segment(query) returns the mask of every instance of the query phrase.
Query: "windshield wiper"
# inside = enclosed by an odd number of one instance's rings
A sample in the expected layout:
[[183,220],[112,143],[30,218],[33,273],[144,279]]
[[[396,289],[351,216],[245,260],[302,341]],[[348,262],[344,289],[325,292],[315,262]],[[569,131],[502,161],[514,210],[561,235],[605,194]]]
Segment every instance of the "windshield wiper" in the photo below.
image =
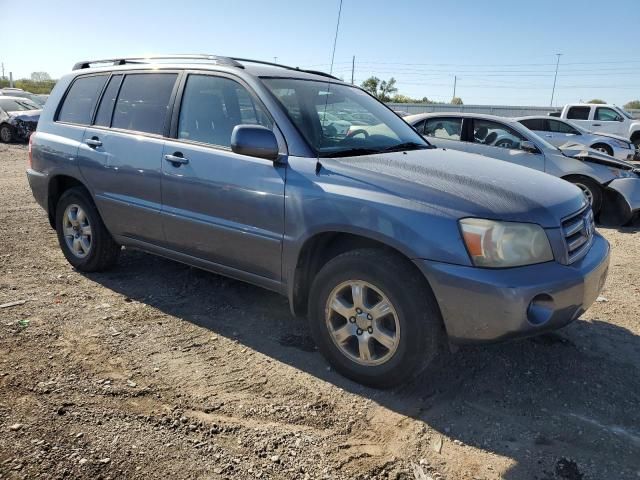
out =
[[344,157],[364,155],[368,155],[382,152],[378,149],[362,148],[352,148],[350,149],[340,150],[338,151],[321,153],[319,158],[329,158]]
[[423,144],[415,142],[405,142],[399,144],[390,146],[383,149],[379,151],[380,153],[387,152],[404,151],[409,150],[430,149],[435,147],[427,144]]

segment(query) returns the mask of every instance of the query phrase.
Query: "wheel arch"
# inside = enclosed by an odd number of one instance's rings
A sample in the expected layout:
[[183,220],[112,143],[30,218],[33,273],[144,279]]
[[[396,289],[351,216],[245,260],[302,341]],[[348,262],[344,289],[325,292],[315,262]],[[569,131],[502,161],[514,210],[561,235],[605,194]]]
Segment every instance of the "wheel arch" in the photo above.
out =
[[86,190],[90,194],[89,190],[83,182],[75,177],[69,175],[62,174],[54,176],[49,180],[47,192],[47,213],[50,226],[55,229],[55,216],[56,206],[63,193],[71,188],[80,187]]
[[385,238],[376,238],[366,233],[337,230],[329,230],[315,233],[306,238],[292,262],[293,266],[288,277],[288,295],[292,313],[297,316],[302,316],[306,314],[310,288],[315,276],[326,263],[337,256],[348,251],[364,248],[376,248],[398,256],[412,265],[428,285],[427,281],[423,274],[411,259],[416,258],[413,252],[399,246],[394,242]]

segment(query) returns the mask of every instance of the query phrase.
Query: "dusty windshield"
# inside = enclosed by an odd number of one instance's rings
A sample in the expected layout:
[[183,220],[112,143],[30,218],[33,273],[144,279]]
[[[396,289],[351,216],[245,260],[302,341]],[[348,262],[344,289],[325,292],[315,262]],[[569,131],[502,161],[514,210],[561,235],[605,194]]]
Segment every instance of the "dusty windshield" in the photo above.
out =
[[0,108],[6,111],[18,111],[35,110],[40,108],[29,100],[25,99],[18,99],[0,98]]
[[289,117],[320,157],[337,157],[426,148],[431,147],[421,136],[394,113],[379,102],[361,90],[356,88],[334,83],[280,78],[263,79],[266,85],[283,106]]

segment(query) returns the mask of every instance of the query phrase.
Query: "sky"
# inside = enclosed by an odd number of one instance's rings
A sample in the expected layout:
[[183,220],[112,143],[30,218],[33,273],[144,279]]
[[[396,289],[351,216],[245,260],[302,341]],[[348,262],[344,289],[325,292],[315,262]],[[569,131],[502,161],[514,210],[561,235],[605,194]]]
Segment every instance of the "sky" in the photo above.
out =
[[183,0],[179,2],[102,0],[65,1],[31,0],[27,9],[14,0],[0,0],[0,61],[15,78],[29,77],[33,71],[46,71],[55,79],[69,72],[75,61],[163,53],[204,53],[251,58],[328,71],[350,82],[352,59],[355,55],[355,82],[359,84],[373,74],[382,79],[396,78],[398,92],[407,96],[450,102],[456,80],[456,94],[467,104],[550,105],[557,55],[561,52],[554,106],[597,98],[621,105],[640,96],[640,28],[634,20],[638,10],[638,0],[539,0],[535,2],[512,0],[464,0],[454,1],[406,0],[343,0],[334,65],[330,67],[340,0]]

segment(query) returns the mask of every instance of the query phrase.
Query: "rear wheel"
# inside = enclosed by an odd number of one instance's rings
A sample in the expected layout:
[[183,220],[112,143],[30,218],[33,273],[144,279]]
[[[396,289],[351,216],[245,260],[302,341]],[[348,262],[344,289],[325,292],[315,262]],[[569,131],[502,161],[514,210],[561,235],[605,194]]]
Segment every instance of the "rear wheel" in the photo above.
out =
[[335,369],[346,377],[370,386],[384,388],[398,384],[420,373],[436,356],[444,338],[441,315],[433,294],[422,276],[409,261],[397,255],[374,249],[362,249],[344,253],[331,260],[320,270],[313,283],[309,303],[311,333],[319,349]]
[[564,179],[567,180],[580,188],[591,205],[594,215],[597,215],[600,211],[602,206],[603,198],[602,190],[599,184],[590,178],[579,176],[569,176]]
[[613,156],[613,151],[612,147],[606,144],[599,143],[591,146],[593,149],[603,153],[610,156]]
[[12,128],[8,125],[4,124],[4,125],[0,126],[0,140],[4,143],[10,143],[13,139],[13,132]]
[[115,242],[106,228],[91,198],[84,188],[74,187],[64,192],[57,203],[56,212],[56,229],[60,246],[68,262],[80,271],[91,272],[105,270],[112,266],[117,260],[121,247]]

